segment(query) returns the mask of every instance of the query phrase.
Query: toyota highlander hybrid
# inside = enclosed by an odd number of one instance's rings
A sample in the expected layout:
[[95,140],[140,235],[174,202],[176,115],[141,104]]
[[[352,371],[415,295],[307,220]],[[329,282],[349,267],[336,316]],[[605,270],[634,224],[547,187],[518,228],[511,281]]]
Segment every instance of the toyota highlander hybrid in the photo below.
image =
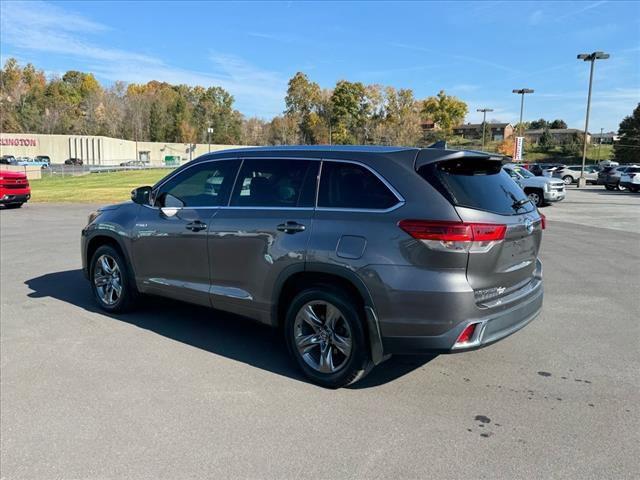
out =
[[130,308],[140,294],[159,295],[242,315],[281,329],[292,358],[305,375],[319,385],[335,388],[353,383],[390,355],[463,352],[491,344],[519,330],[538,315],[543,303],[542,266],[538,256],[545,220],[531,200],[502,167],[501,158],[486,153],[435,148],[294,146],[230,150],[205,155],[177,169],[153,186],[134,189],[132,201],[103,208],[91,214],[88,224],[82,231],[82,263],[98,304],[106,311],[116,313]]

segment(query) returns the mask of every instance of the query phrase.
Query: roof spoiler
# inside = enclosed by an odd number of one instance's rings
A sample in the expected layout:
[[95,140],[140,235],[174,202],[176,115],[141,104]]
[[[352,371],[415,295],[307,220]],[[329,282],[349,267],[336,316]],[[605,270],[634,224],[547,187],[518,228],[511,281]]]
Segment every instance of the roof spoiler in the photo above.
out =
[[432,149],[447,149],[447,144],[446,140],[440,140],[427,147],[427,148]]
[[[500,154],[493,154],[479,151],[463,150],[455,150],[447,149],[445,141],[440,141],[429,147],[421,149],[417,154],[414,167],[416,171],[423,166],[432,163],[450,160],[489,160],[505,162],[505,157]],[[435,146],[443,143],[445,146]]]

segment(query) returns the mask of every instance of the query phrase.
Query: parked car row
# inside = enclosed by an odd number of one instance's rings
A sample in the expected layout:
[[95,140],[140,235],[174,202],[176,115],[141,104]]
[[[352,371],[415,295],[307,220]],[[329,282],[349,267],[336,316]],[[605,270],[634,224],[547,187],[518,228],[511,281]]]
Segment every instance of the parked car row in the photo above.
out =
[[0,164],[8,165],[27,166],[36,166],[42,168],[49,168],[51,163],[50,157],[45,155],[40,155],[33,157],[16,157],[12,155],[3,155],[0,159]]
[[602,185],[608,190],[629,190],[635,192],[640,191],[640,179],[637,174],[640,174],[640,167],[637,165],[624,165],[622,166],[609,166],[605,167],[598,173],[597,184]]
[[[605,161],[597,165],[588,165],[584,167],[584,174],[587,184],[598,185],[602,185],[608,190],[629,190],[635,192],[640,191],[640,167],[637,165],[620,165],[616,162],[609,161]],[[567,165],[556,163],[536,163],[534,164],[523,164],[521,167],[526,169],[535,176],[540,177],[550,177],[562,180],[565,185],[576,183],[582,174],[582,165]]]

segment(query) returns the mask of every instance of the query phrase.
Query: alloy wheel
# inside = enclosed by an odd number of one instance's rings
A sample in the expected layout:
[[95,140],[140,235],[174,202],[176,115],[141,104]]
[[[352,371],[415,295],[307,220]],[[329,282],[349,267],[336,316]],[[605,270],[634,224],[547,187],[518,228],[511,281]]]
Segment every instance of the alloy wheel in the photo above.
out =
[[102,302],[107,305],[111,306],[117,303],[121,296],[123,291],[121,272],[119,267],[115,259],[109,255],[103,253],[96,261],[94,268],[94,272],[93,279],[97,294]]
[[294,323],[294,342],[299,354],[308,366],[320,373],[331,374],[336,372],[346,365],[353,351],[353,336],[350,327],[343,314],[335,305],[323,300],[307,302],[297,313]]
[[532,192],[528,194],[528,196],[529,200],[537,206],[540,204],[540,197],[538,193]]

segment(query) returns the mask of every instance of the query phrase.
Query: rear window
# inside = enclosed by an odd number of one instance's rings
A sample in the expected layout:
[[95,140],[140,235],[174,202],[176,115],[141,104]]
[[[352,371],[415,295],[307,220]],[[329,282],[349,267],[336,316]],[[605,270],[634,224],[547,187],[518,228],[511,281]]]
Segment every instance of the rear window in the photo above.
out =
[[501,162],[493,160],[451,160],[422,166],[417,172],[456,206],[467,207],[504,215],[511,215],[532,212],[535,208],[531,202],[527,201],[527,197],[520,187],[502,168]]

